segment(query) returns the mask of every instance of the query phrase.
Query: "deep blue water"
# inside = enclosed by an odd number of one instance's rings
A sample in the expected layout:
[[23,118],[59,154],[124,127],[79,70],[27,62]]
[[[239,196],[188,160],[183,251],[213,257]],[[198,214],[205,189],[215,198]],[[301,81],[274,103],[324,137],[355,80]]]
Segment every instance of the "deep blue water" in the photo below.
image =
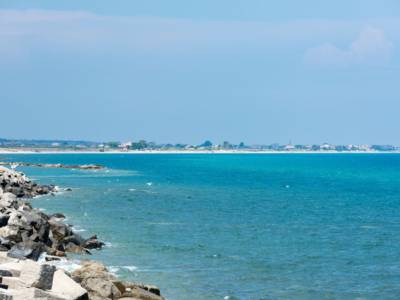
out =
[[77,229],[85,229],[84,234],[96,233],[111,245],[95,253],[92,258],[100,259],[119,275],[127,279],[157,284],[168,299],[224,299],[227,295],[234,299],[400,299],[400,154],[353,154],[211,155],[176,155],[172,154],[158,155],[101,154],[81,155],[74,154],[50,155],[4,155],[0,157],[20,161],[74,164],[96,163],[105,165],[109,170],[93,171],[27,168],[20,169],[42,183],[53,183],[63,187],[72,187],[74,192],[66,192],[56,197],[45,197],[32,201],[36,207],[45,208],[47,212],[64,212]]

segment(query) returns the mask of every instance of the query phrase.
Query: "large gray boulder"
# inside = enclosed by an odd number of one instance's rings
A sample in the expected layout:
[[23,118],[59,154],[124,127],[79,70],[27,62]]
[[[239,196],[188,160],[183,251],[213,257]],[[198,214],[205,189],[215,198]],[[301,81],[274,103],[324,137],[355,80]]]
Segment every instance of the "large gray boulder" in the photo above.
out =
[[46,245],[41,242],[35,242],[27,240],[28,241],[21,242],[11,247],[11,248],[8,252],[8,256],[14,258],[20,259],[24,259],[28,258],[37,261],[42,253],[47,252],[47,248]]

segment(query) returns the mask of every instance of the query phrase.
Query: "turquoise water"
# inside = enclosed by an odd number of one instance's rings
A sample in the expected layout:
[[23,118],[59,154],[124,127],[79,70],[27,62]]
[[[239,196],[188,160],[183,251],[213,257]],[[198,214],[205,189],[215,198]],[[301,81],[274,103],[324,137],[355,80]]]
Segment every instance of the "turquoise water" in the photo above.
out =
[[168,299],[223,299],[228,296],[232,299],[399,299],[400,291],[400,155],[393,154],[257,155],[161,155],[97,154],[87,155],[66,154],[62,155],[2,155],[20,161],[74,164],[98,163],[109,167],[107,171],[94,171],[24,168],[27,174],[43,183],[52,183],[65,187],[72,187],[74,191],[34,200],[34,206],[45,208],[47,212],[64,211],[69,222],[84,230],[82,234],[96,233],[109,244],[105,249],[94,253],[93,258],[100,259],[119,275],[128,279],[157,284]]

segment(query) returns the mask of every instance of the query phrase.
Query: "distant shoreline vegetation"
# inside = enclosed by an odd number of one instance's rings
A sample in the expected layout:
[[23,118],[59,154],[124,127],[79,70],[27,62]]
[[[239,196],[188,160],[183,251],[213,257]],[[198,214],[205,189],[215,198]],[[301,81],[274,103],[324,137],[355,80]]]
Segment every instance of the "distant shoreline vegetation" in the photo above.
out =
[[281,144],[275,143],[266,145],[260,144],[252,145],[248,145],[243,142],[236,144],[225,141],[219,144],[215,144],[209,140],[197,145],[180,143],[176,144],[167,143],[165,144],[158,144],[154,142],[149,142],[144,140],[124,142],[115,141],[105,142],[78,141],[62,140],[34,140],[4,139],[0,139],[0,148],[6,150],[10,150],[53,151],[84,151],[93,152],[126,151],[198,151],[236,151],[240,152],[248,151],[293,152],[393,152],[400,151],[400,147],[389,145],[369,145],[365,144],[359,145],[352,144],[344,145],[336,145],[328,143],[307,145],[299,144]]

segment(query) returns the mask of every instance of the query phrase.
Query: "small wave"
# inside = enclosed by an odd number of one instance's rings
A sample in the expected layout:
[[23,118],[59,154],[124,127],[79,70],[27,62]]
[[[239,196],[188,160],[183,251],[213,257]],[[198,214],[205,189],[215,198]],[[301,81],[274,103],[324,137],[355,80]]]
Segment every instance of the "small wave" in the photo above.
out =
[[56,266],[56,267],[64,270],[67,272],[71,273],[80,268],[81,264],[79,260],[70,260],[65,258],[61,258],[60,260],[47,261],[46,258],[48,256],[46,253],[42,253],[39,258],[38,261],[39,264],[50,264]]
[[129,191],[133,192],[137,190],[135,188],[131,188],[130,187]]
[[132,265],[133,266],[123,266],[123,268],[129,271],[133,272],[137,270],[138,268],[137,267]]
[[365,229],[373,229],[378,228],[378,226],[368,225],[362,225],[364,226],[360,226],[360,228]]
[[81,232],[85,232],[86,230],[87,229],[77,228],[76,227],[72,229],[74,233],[75,232],[76,233]]
[[116,275],[123,269],[128,270],[126,271],[133,272],[138,270],[138,268],[137,267],[132,265],[127,265],[129,266],[108,266],[108,269],[111,274]]
[[160,225],[165,226],[178,225],[182,225],[182,223],[170,222],[146,222],[146,224],[151,225]]
[[110,242],[104,242],[105,246],[106,247],[110,248],[115,246]]
[[108,269],[110,273],[116,276],[119,271],[120,271],[120,267],[118,266],[109,266]]
[[151,186],[154,184],[151,182],[147,182],[146,185]]

